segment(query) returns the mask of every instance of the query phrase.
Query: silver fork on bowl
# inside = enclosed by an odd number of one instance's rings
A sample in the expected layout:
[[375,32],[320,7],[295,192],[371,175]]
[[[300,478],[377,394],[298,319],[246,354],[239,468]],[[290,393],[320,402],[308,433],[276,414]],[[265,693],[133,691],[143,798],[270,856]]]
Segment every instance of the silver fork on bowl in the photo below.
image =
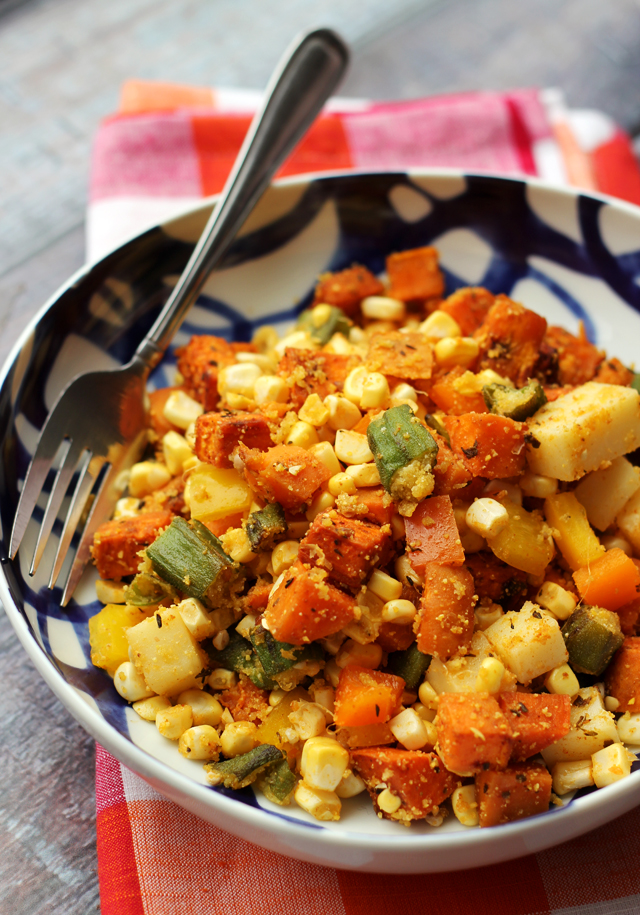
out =
[[[88,559],[95,529],[110,516],[124,489],[127,469],[139,458],[146,440],[145,384],[150,372],[161,359],[182,320],[196,298],[211,270],[215,267],[282,162],[305,133],[343,76],[350,53],[341,38],[329,28],[304,33],[286,52],[271,78],[261,110],[256,114],[221,195],[184,270],[151,329],[127,364],[115,370],[86,373],[75,377],[60,394],[43,427],[23,485],[12,530],[10,556],[15,558],[52,466],[58,466],[48,498],[28,573],[34,575],[66,497],[70,496],[49,581],[49,588],[56,586],[77,529],[81,529],[75,554],[62,583],[62,607],[69,601]],[[94,497],[86,515],[89,496]]]

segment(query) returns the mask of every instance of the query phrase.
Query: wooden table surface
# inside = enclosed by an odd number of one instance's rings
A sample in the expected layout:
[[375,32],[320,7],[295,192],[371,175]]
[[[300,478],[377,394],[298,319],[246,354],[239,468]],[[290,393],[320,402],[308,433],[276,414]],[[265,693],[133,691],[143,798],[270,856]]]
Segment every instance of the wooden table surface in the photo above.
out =
[[[355,54],[342,94],[394,99],[462,89],[502,89],[533,85],[561,87],[572,107],[593,107],[608,112],[633,134],[640,133],[640,9],[634,0],[419,0],[361,0],[356,4],[333,0],[112,0],[0,0],[0,356],[3,362],[20,330],[53,292],[83,262],[86,191],[92,138],[100,119],[115,109],[120,85],[128,77],[169,80],[200,85],[263,87],[277,58],[299,29],[330,24],[349,40]],[[0,612],[0,675],[5,689],[0,728],[2,775],[0,798],[0,915],[91,915],[100,911],[95,844],[94,745],[37,676],[4,614]]]

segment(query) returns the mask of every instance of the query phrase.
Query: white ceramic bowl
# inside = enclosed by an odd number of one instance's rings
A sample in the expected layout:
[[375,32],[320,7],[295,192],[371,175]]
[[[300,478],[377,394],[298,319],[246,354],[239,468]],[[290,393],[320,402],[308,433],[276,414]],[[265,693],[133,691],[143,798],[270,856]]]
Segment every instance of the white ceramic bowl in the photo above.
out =
[[[23,334],[3,372],[0,390],[0,426],[3,430],[0,484],[0,596],[21,641],[39,672],[76,719],[108,750],[160,792],[197,815],[251,841],[296,858],[341,868],[400,873],[452,870],[494,863],[549,847],[602,824],[640,803],[640,772],[604,790],[586,792],[564,806],[526,820],[486,829],[464,829],[452,816],[440,829],[419,823],[408,829],[375,816],[367,795],[345,802],[340,823],[318,823],[294,805],[279,809],[248,788],[238,794],[206,786],[201,765],[181,758],[175,745],[160,736],[152,723],[142,721],[117,695],[107,675],[90,664],[87,619],[100,609],[93,591],[94,572],[89,569],[67,610],[59,607],[60,592],[46,590],[44,570],[31,579],[26,572],[42,509],[37,510],[15,563],[7,559],[8,542],[20,485],[46,414],[65,383],[79,371],[126,362],[156,313],[174,277],[179,274],[207,217],[210,203],[141,234],[97,263],[84,268],[63,287]],[[430,243],[438,247],[449,291],[464,285],[483,285],[495,292],[504,292],[574,332],[582,319],[592,340],[630,365],[637,359],[640,343],[640,209],[614,200],[551,188],[540,183],[441,171],[328,176],[283,182],[268,191],[218,271],[211,278],[173,344],[182,345],[193,333],[210,332],[246,340],[260,323],[284,327],[310,300],[316,275],[359,262],[380,273],[387,253]],[[173,348],[151,379],[158,387],[172,382]]]

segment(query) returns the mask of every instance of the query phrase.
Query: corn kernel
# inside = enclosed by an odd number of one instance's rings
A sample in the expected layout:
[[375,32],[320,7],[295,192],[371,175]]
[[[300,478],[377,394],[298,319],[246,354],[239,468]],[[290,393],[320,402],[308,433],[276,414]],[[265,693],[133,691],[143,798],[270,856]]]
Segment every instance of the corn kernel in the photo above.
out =
[[547,581],[542,586],[538,592],[535,600],[541,607],[547,610],[555,617],[560,620],[566,620],[574,612],[577,602],[576,597],[570,592],[563,588],[555,582]]
[[114,685],[119,695],[130,702],[148,698],[154,695],[154,691],[148,687],[142,675],[131,661],[125,661],[119,665],[114,675]]
[[248,563],[255,559],[257,554],[253,552],[249,538],[246,532],[243,528],[233,528],[220,536],[225,552],[236,562],[243,564]]
[[263,325],[257,328],[253,335],[252,340],[258,351],[262,353],[268,353],[273,350],[279,339],[278,333],[274,327],[270,325]]
[[379,408],[388,401],[390,394],[389,386],[386,378],[383,374],[376,372],[371,372],[365,378],[362,389],[362,394],[360,402],[360,407],[365,410]]
[[399,599],[402,593],[403,586],[401,582],[393,578],[383,571],[376,569],[372,573],[368,582],[367,587],[382,600],[386,602]]
[[493,479],[483,488],[483,494],[490,495],[496,493],[505,493],[508,499],[515,504],[521,506],[522,504],[522,491],[518,485],[497,479]]
[[325,791],[306,785],[304,781],[298,783],[294,795],[294,799],[301,808],[319,820],[324,821],[336,821],[340,819],[341,803],[336,793],[332,791]]
[[304,781],[309,787],[327,791],[334,791],[340,783],[349,765],[349,752],[335,740],[329,737],[313,736],[305,742],[300,762],[300,771]]
[[332,476],[342,472],[342,467],[336,456],[333,445],[327,441],[323,441],[310,447],[308,452],[311,454],[324,464],[324,465],[330,472]]
[[605,535],[600,537],[600,541],[607,551],[616,548],[622,550],[628,557],[633,557],[634,553],[633,547],[630,542],[619,534],[612,535]]
[[571,667],[565,663],[551,670],[545,677],[544,684],[549,693],[553,694],[574,696],[579,691],[580,687],[577,677]]
[[414,387],[405,382],[401,382],[394,387],[390,395],[390,401],[392,406],[408,402],[412,402],[417,404],[418,400],[417,393]]
[[237,363],[221,369],[218,376],[218,390],[221,396],[229,401],[229,395],[234,394],[253,399],[256,380],[263,374],[259,366],[251,363]]
[[286,540],[278,544],[272,552],[271,557],[272,569],[277,577],[291,567],[297,559],[299,548],[299,543],[294,540]]
[[361,402],[365,381],[369,373],[366,367],[360,366],[349,372],[344,382],[343,389],[344,396],[355,405],[359,407]]
[[435,340],[460,337],[462,333],[461,329],[455,319],[445,312],[437,309],[432,312],[419,326],[419,331],[430,339]]
[[96,594],[98,599],[101,603],[107,604],[112,603],[117,604],[126,603],[125,593],[126,583],[99,579],[95,583]]
[[125,497],[118,500],[116,504],[113,517],[116,519],[120,519],[128,517],[136,517],[140,512],[140,503],[139,498],[131,497]]
[[283,356],[287,348],[310,350],[316,350],[320,347],[318,341],[310,335],[307,331],[302,330],[293,331],[281,339],[274,347],[274,351],[279,357]]
[[558,489],[558,483],[557,479],[547,476],[527,472],[520,477],[519,482],[520,489],[527,496],[537,498],[546,498],[550,496],[555,495]]
[[189,728],[193,726],[193,719],[191,707],[187,705],[178,704],[166,709],[158,711],[155,721],[157,728],[161,735],[168,739],[177,741],[184,732]]
[[369,296],[362,299],[360,305],[363,316],[370,319],[396,322],[400,322],[404,320],[406,309],[404,302],[390,297],[382,296]]
[[222,630],[215,635],[212,641],[214,648],[218,651],[222,651],[228,646],[229,642],[229,635],[226,630]]
[[354,495],[357,491],[357,487],[356,483],[350,475],[341,471],[330,478],[327,485],[330,493],[336,497],[342,494]]
[[614,743],[595,753],[591,756],[593,780],[596,786],[600,788],[620,780],[630,774],[630,761],[623,743]]
[[341,669],[337,664],[335,658],[331,658],[325,665],[323,673],[325,677],[333,688],[337,688],[339,682]]
[[420,686],[418,692],[420,702],[427,708],[437,710],[439,701],[438,695],[433,687],[426,679]]
[[345,799],[356,796],[366,790],[366,786],[362,778],[348,769],[343,778],[335,790],[338,797]]
[[180,736],[178,746],[179,752],[186,758],[196,760],[217,760],[220,752],[220,739],[215,728],[207,724],[203,724],[186,729]]
[[352,464],[347,467],[345,472],[353,481],[357,488],[366,488],[380,485],[381,481],[378,469],[375,463]]
[[483,631],[503,616],[504,612],[501,606],[493,602],[479,603],[474,612],[475,624],[475,628]]
[[270,691],[268,702],[270,707],[276,707],[282,700],[285,697],[286,693],[282,688],[276,688]]
[[310,423],[299,420],[292,427],[287,438],[286,443],[308,450],[311,446],[319,443],[319,439],[317,431]]
[[475,785],[471,784],[459,787],[452,794],[451,799],[452,809],[456,817],[461,824],[468,827],[473,827],[478,826],[479,822],[478,804],[476,798]]
[[437,713],[435,709],[428,708],[419,701],[412,703],[412,707],[423,721],[431,723],[434,721]]
[[134,498],[139,499],[149,495],[167,484],[171,479],[171,474],[168,469],[164,464],[153,461],[143,461],[133,465],[131,469],[129,484],[129,492]]
[[408,750],[417,750],[423,748],[428,742],[428,735],[424,722],[413,708],[406,708],[388,722],[389,727],[395,738]]
[[317,515],[333,507],[335,504],[336,498],[328,491],[322,491],[317,495],[315,496],[308,510],[305,515],[308,521],[313,521]]
[[404,554],[395,561],[394,568],[397,577],[402,583],[411,587],[421,586],[425,583],[423,577],[416,572],[411,564],[408,555]]
[[289,393],[289,389],[283,379],[275,375],[262,375],[256,379],[254,386],[253,397],[257,405],[262,405],[270,402],[285,403],[288,401]]
[[622,741],[633,746],[640,746],[640,713],[631,714],[627,712],[620,717],[617,721],[618,732],[621,740]]
[[163,410],[163,416],[168,422],[177,427],[186,430],[204,411],[203,406],[183,391],[179,390],[171,393],[165,403]]
[[177,605],[177,609],[182,619],[190,633],[199,641],[214,636],[217,629],[209,613],[200,601],[194,598],[186,598]]
[[185,437],[171,429],[163,436],[162,443],[164,461],[170,473],[174,476],[183,472],[183,463],[193,457],[192,450]]
[[260,743],[257,733],[257,727],[253,722],[247,721],[238,721],[227,724],[224,729],[220,738],[220,743],[222,751],[225,757],[230,758],[241,755],[248,752]]
[[247,351],[240,351],[235,354],[236,363],[244,363],[255,364],[264,372],[273,375],[277,369],[277,363],[275,359],[264,353],[258,353]]
[[465,519],[467,526],[475,533],[483,537],[495,536],[507,527],[509,522],[509,516],[505,507],[499,502],[490,498],[481,498],[472,503],[467,511]]
[[445,337],[436,343],[434,349],[436,360],[440,366],[444,367],[465,366],[469,365],[477,358],[479,351],[479,345],[475,339],[467,337]]
[[356,665],[372,669],[376,669],[381,664],[383,653],[382,647],[376,643],[370,643],[363,645],[357,642],[352,639],[348,639],[340,648],[335,658],[335,662],[339,668],[344,668],[350,665]]
[[335,450],[336,455],[343,464],[354,465],[373,462],[373,455],[370,449],[366,435],[348,430],[338,430],[336,435]]
[[329,409],[323,402],[317,394],[313,393],[308,396],[298,412],[299,419],[317,428],[322,426],[329,421]]
[[591,759],[564,762],[558,762],[551,768],[552,782],[552,788],[555,794],[562,796],[570,792],[593,785],[594,782]]
[[620,708],[620,704],[619,700],[612,696],[607,695],[604,699],[604,705],[606,710],[614,713]]
[[153,696],[138,700],[132,703],[132,707],[143,720],[151,721],[155,722],[158,712],[169,708],[173,705],[170,700],[162,696]]
[[192,713],[194,726],[206,725],[216,727],[220,722],[222,718],[223,707],[217,699],[209,693],[205,691],[197,689],[190,689],[182,692],[177,698],[177,703],[190,706]]
[[207,681],[208,685],[213,689],[222,690],[230,689],[237,684],[237,674],[233,671],[222,668],[216,668],[210,675]]
[[352,355],[354,352],[354,347],[342,333],[336,332],[325,346],[323,351],[340,355]]
[[377,796],[377,804],[382,811],[389,814],[393,814],[401,807],[402,803],[401,799],[387,788],[385,788]]
[[328,424],[332,430],[337,431],[342,429],[349,430],[353,428],[362,418],[362,414],[358,406],[346,397],[341,395],[331,394],[324,398],[324,403],[329,410],[329,417]]
[[477,692],[486,692],[493,694],[499,692],[502,680],[505,672],[505,668],[501,661],[494,657],[487,657],[482,662],[479,669],[476,680],[475,688]]
[[395,599],[386,602],[383,607],[381,613],[381,617],[384,622],[392,623],[396,623],[400,625],[407,625],[413,622],[417,614],[417,610],[415,606],[411,601],[402,599]]
[[[323,710],[315,703],[302,700],[293,704],[298,706],[292,709],[289,715],[289,720],[301,740],[307,741],[312,738],[316,738],[325,733],[327,721]],[[316,787],[323,787],[325,786],[319,785]],[[332,786],[331,788],[327,790],[333,790]]]
[[254,614],[246,613],[238,623],[235,628],[236,632],[244,638],[250,641],[251,633],[256,626],[257,617]]
[[314,702],[320,706],[329,713],[333,713],[335,701],[335,690],[327,683],[321,679],[311,684],[309,691]]

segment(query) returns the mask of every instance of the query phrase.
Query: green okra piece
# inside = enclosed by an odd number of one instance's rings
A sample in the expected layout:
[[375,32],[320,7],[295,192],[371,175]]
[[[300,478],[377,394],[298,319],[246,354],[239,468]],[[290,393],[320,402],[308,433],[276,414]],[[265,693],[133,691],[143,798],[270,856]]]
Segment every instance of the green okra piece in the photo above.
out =
[[246,532],[254,552],[264,551],[272,549],[275,542],[279,537],[286,535],[288,528],[284,510],[279,503],[269,503],[262,509],[249,515],[246,524]]
[[219,785],[236,790],[245,787],[253,782],[265,767],[285,758],[283,751],[270,744],[261,744],[246,753],[227,760],[205,764],[206,777],[210,784]]
[[256,686],[262,689],[273,689],[278,685],[265,670],[257,653],[250,642],[234,630],[229,631],[229,642],[223,650],[217,650],[211,645],[207,651],[214,667],[220,667],[240,673],[244,673]]
[[431,655],[420,652],[415,642],[405,650],[390,653],[388,659],[388,667],[391,673],[404,679],[407,690],[415,690],[419,685],[431,662]]
[[[327,344],[336,332],[348,336],[352,324],[346,316],[343,310],[334,306],[323,307],[322,311],[316,311],[317,305],[302,312],[297,320],[298,328],[307,332],[322,345]],[[323,320],[318,320],[320,315]]]
[[240,579],[241,567],[224,553],[219,541],[199,522],[189,523],[181,517],[175,517],[169,526],[145,551],[156,574],[177,590],[202,601],[210,607],[215,607],[228,598],[232,585]]
[[256,626],[250,633],[251,643],[267,675],[273,677],[289,669],[299,662],[306,660],[319,660],[323,658],[323,650],[320,645],[313,643],[307,646],[298,647],[288,643],[276,640],[273,635],[262,626]]
[[152,572],[139,572],[131,583],[125,587],[124,595],[126,602],[138,607],[146,607],[158,605],[169,598],[173,602],[178,599],[178,594],[175,588]]
[[450,447],[451,445],[451,440],[448,431],[442,422],[437,417],[432,414],[425,414],[425,423],[443,438]]
[[598,676],[603,672],[617,649],[621,646],[624,640],[618,615],[611,611],[596,606],[582,606],[575,610],[562,626],[562,632],[569,655],[569,663],[576,672]]
[[396,501],[414,503],[421,501],[433,491],[434,481],[432,471],[437,459],[438,445],[433,437],[406,403],[387,410],[377,419],[371,421],[367,430],[368,441],[384,488]]
[[487,407],[491,413],[496,414],[521,422],[530,417],[548,401],[541,383],[535,379],[530,381],[523,387],[519,389],[496,383],[483,386],[482,391],[483,398]]
[[286,758],[284,758],[266,767],[259,781],[259,787],[269,801],[281,806],[289,805],[291,797],[297,784],[297,779]]

